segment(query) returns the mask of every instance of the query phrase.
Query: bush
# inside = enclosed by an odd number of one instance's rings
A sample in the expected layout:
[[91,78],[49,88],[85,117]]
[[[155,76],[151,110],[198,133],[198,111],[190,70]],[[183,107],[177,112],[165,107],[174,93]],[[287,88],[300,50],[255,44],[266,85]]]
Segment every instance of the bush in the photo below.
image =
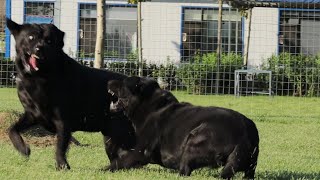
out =
[[[176,66],[172,64],[168,64],[164,65],[163,64],[159,65],[155,64],[148,64],[144,62],[142,65],[142,76],[147,77],[151,77],[155,79],[155,80],[159,80],[160,85],[164,88],[166,88],[171,90],[174,86],[172,85],[176,83],[175,78],[176,70]],[[139,67],[137,63],[133,61],[129,61],[127,62],[113,62],[106,64],[106,68],[115,72],[117,72],[128,75],[129,76],[135,76],[139,75]]]
[[[176,73],[177,67],[171,63],[169,59],[168,58],[168,63],[159,65],[155,64],[147,64],[145,61],[142,65],[142,76],[147,77],[151,77],[161,82],[160,84],[163,88],[170,89],[170,90],[174,89],[174,85],[177,84],[176,75]],[[132,58],[127,61],[110,62],[106,61],[104,64],[104,68],[116,72],[130,76],[138,76],[139,74],[139,67],[136,58],[135,59],[133,55]],[[86,66],[93,67],[93,61],[84,61],[80,60],[79,63]]]
[[[188,93],[199,94],[214,94],[216,89],[216,82],[218,79],[218,93],[229,94],[234,92],[234,71],[237,69],[241,69],[242,65],[242,56],[234,53],[224,54],[221,55],[220,64],[218,67],[217,64],[218,57],[216,53],[210,53],[202,55],[197,54],[191,61],[190,63],[185,63],[181,64],[178,70],[178,77],[180,78]],[[217,79],[217,73],[220,76]]]
[[294,55],[287,53],[282,53],[278,56],[274,55],[266,60],[268,62],[264,65],[264,69],[271,70],[273,74],[273,80],[277,95],[282,95],[305,96],[315,96],[320,94],[320,89],[319,85],[320,79],[319,80],[320,74],[320,60],[319,56]]

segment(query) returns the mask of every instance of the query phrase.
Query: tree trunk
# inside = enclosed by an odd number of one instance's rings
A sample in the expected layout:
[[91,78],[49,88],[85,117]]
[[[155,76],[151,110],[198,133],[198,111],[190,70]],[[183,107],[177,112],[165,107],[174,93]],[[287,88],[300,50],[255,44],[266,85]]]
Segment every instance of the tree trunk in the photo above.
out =
[[142,50],[142,30],[141,23],[142,19],[141,12],[141,5],[142,5],[141,1],[138,1],[138,17],[137,21],[138,33],[138,61],[139,69],[138,74],[140,77],[143,76],[143,67]]
[[245,46],[244,59],[243,65],[246,66],[247,66],[248,61],[249,49],[250,38],[251,32],[252,16],[252,8],[251,8],[247,10],[248,14],[248,28],[247,33],[249,34],[247,34]]
[[105,19],[105,1],[103,0],[97,0],[97,26],[96,33],[97,31],[96,38],[95,54],[94,67],[97,68],[103,68],[104,56],[104,50],[105,24],[106,24]]

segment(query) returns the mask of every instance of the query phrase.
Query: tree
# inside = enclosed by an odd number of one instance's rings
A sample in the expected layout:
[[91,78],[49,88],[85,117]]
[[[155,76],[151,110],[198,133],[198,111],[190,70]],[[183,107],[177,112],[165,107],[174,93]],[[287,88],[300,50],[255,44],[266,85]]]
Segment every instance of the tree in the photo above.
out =
[[142,76],[143,72],[143,68],[142,51],[142,33],[141,35],[142,30],[141,27],[142,29],[141,22],[142,19],[141,14],[141,2],[145,2],[145,0],[128,0],[128,3],[133,4],[138,4],[138,17],[137,21],[138,33],[138,62],[139,70],[138,75],[141,76]]
[[239,3],[242,1],[229,1],[231,6],[237,8],[241,16],[245,17],[248,21],[248,28],[247,33],[248,33],[245,40],[245,45],[244,54],[243,65],[247,66],[248,60],[249,46],[251,33],[252,15],[252,10],[254,6],[252,5],[246,5]]
[[105,16],[106,10],[105,5],[105,1],[103,0],[97,0],[97,28],[95,52],[95,56],[94,67],[97,68],[102,68],[104,63],[103,64],[104,58],[104,43],[106,27],[105,25],[106,23]]

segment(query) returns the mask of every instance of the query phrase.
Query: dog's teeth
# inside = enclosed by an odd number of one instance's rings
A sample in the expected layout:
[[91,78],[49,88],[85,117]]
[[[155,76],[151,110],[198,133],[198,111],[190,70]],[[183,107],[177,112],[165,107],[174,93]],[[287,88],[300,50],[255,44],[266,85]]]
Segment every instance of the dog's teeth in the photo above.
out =
[[40,69],[37,67],[35,67],[35,71],[38,71]]
[[35,58],[39,59],[40,58],[36,55],[34,54],[30,55]]
[[27,52],[28,55],[31,55],[29,54],[31,53]]
[[114,96],[114,92],[109,89],[108,92],[109,93],[113,96]]

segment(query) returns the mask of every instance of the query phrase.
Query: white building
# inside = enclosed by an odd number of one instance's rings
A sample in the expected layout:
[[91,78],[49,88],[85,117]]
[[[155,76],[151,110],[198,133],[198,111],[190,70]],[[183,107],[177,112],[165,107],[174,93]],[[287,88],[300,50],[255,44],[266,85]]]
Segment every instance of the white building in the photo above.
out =
[[[164,63],[169,60],[175,63],[186,61],[196,53],[203,53],[214,52],[217,46],[217,28],[218,6],[215,0],[199,0],[194,3],[190,0],[153,0],[155,1],[142,3],[142,33],[143,59],[150,63]],[[320,13],[318,9],[309,10],[297,9],[263,8],[255,7],[253,11],[248,56],[248,66],[257,67],[262,64],[264,60],[272,55],[283,51],[293,53],[318,54],[320,49],[320,25],[319,21]],[[96,9],[96,0],[7,0],[9,7],[6,14],[18,23],[33,22],[53,23],[65,33],[65,52],[75,58],[93,59],[95,44]],[[131,58],[135,52],[137,45],[137,9],[136,5],[127,4],[127,0],[107,1],[107,22],[106,57],[119,60]],[[237,10],[232,8],[225,3],[223,13],[222,38],[222,47],[224,52],[244,53],[246,38],[248,34],[248,20],[240,16]],[[6,56],[15,56],[14,39],[6,39],[6,44],[10,44],[11,49],[6,52]]]

